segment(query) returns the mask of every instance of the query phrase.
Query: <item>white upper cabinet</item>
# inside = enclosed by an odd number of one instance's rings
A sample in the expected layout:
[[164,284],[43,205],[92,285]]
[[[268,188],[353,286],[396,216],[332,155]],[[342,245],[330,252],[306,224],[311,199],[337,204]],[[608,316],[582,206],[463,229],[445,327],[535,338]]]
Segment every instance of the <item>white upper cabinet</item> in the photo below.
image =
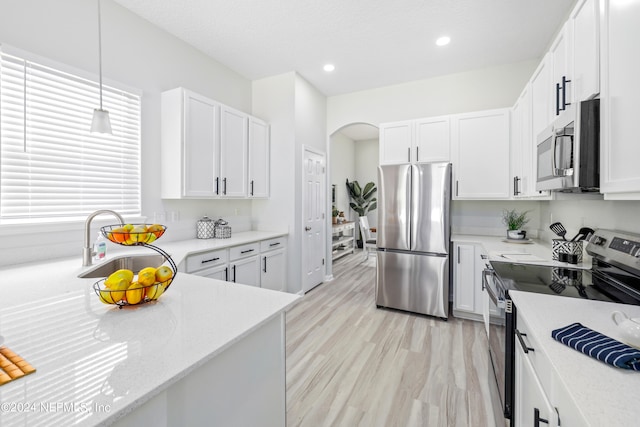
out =
[[510,161],[509,146],[510,142],[509,127],[510,114],[509,109],[498,109],[457,115],[451,117],[452,133],[452,155],[454,187],[453,192],[453,199],[508,199],[510,195]]
[[180,198],[184,197],[205,198],[215,197],[217,180],[219,176],[219,114],[220,104],[190,91],[179,88],[162,93],[161,154],[161,192],[163,198]]
[[413,143],[414,124],[412,120],[399,122],[380,124],[380,136],[379,141],[380,149],[380,164],[392,164],[407,163],[412,161],[411,150]]
[[573,31],[572,41],[573,45],[572,52],[573,56],[572,85],[574,101],[583,101],[592,98],[600,92],[599,20],[598,0],[579,0],[570,15],[570,27]]
[[252,198],[265,198],[269,197],[270,185],[270,146],[269,125],[263,121],[253,117],[249,117],[248,141],[249,165],[248,163],[249,174],[247,195]]
[[449,116],[444,116],[421,119],[415,121],[415,158],[417,162],[436,162],[440,161],[447,162],[450,160],[450,120]]
[[572,68],[573,64],[572,57],[572,21],[567,21],[558,35],[552,44],[550,49],[551,65],[552,90],[554,95],[553,100],[553,116],[557,116],[566,109],[566,107],[572,103],[573,82],[572,77]]
[[[230,198],[269,197],[270,154],[269,127],[265,122],[183,88],[177,88],[162,93],[161,134],[161,194],[163,198]],[[249,172],[249,163],[253,167]]]
[[220,154],[221,195],[228,197],[245,197],[247,193],[248,161],[248,116],[249,115],[222,105],[220,115],[221,119]]
[[638,41],[640,37],[640,1],[623,1],[604,0],[602,4],[601,31],[602,76],[601,85],[601,159],[600,188],[605,198],[640,199],[640,169],[637,164],[640,157],[640,145],[638,141],[638,119],[640,115],[640,58],[638,54]]
[[391,164],[446,161],[450,161],[450,121],[449,116],[443,116],[380,124],[380,164]]
[[552,68],[551,64],[552,60],[550,54],[546,54],[534,73],[530,81],[531,89],[531,130],[534,142],[535,143],[537,137],[551,122],[553,115],[553,103],[552,96],[554,93],[552,82]]

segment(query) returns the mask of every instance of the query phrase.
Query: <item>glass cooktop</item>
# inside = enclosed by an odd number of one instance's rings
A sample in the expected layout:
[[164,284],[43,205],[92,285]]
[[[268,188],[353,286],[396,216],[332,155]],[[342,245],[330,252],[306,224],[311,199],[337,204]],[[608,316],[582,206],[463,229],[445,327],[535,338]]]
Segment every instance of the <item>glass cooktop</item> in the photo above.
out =
[[606,294],[604,290],[594,285],[590,270],[573,269],[562,267],[557,267],[494,261],[490,262],[500,280],[505,292],[515,290],[545,294],[604,301],[619,301],[615,297],[613,298]]

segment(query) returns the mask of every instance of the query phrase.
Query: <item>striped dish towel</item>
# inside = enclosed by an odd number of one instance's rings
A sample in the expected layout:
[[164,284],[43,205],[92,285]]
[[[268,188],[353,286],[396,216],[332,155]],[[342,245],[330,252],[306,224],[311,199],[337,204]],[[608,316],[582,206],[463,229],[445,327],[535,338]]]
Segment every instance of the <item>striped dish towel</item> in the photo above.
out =
[[606,363],[620,368],[640,371],[640,350],[636,349],[593,330],[578,323],[572,324],[552,331],[552,338],[585,354]]

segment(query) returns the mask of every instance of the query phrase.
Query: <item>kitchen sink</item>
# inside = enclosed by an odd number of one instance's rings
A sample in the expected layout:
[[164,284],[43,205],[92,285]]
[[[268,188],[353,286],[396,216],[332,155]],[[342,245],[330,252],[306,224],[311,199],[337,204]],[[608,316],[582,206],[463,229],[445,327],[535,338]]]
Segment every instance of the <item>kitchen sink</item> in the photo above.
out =
[[165,262],[165,258],[161,255],[157,254],[151,254],[147,255],[127,256],[116,257],[101,263],[78,275],[79,278],[95,278],[106,277],[117,270],[124,269],[132,270],[135,273],[146,267],[152,267],[156,268],[160,266]]

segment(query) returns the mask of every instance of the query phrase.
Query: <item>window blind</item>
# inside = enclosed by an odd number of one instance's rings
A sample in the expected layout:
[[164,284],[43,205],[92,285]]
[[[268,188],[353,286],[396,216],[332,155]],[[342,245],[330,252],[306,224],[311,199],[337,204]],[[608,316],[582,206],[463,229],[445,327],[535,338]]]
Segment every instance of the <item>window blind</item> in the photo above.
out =
[[108,86],[103,86],[103,106],[110,113],[113,135],[89,133],[93,110],[99,106],[99,86],[97,82],[20,57],[0,50],[0,219],[30,219],[83,217],[98,209],[112,209],[124,215],[139,215],[141,211],[140,134],[141,100],[139,95]]

